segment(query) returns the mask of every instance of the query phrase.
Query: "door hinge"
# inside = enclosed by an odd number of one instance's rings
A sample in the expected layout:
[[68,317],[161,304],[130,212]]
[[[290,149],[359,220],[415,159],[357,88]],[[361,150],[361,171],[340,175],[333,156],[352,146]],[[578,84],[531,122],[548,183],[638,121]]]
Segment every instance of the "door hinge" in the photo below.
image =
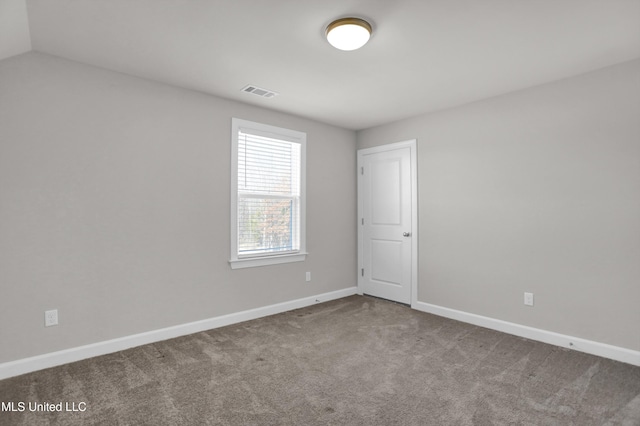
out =
[[364,268],[362,268],[361,271],[361,276],[365,277],[364,276]]
[[364,225],[364,218],[361,219],[361,224]]
[[364,167],[361,167],[361,175],[364,175]]

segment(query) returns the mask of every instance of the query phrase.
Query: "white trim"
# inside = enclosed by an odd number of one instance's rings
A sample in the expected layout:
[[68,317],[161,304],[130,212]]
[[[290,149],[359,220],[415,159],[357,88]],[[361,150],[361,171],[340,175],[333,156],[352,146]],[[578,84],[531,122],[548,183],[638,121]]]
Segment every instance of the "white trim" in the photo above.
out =
[[356,294],[356,287],[349,287],[344,289],[244,311],[161,329],[68,349],[0,364],[0,380],[11,377],[35,371],[127,349],[190,334],[251,320],[313,305],[314,304],[342,298]]
[[624,348],[580,338],[500,320],[492,318],[422,302],[416,302],[413,307],[417,310],[479,326],[518,336],[558,346],[576,350],[582,352],[634,365],[640,367],[640,351]]
[[361,169],[364,156],[371,154],[394,150],[408,147],[410,151],[411,183],[411,196],[412,206],[411,219],[412,223],[411,236],[412,251],[411,292],[411,308],[417,303],[418,273],[418,242],[419,238],[418,209],[418,198],[417,157],[417,140],[414,139],[405,141],[357,150],[357,163],[358,199],[357,203],[358,225],[357,229],[358,249],[357,294],[362,295],[364,286],[361,270],[364,266],[363,251],[363,239],[361,221],[364,211],[362,203],[361,173]]
[[234,260],[229,260],[232,269],[237,269],[278,264],[305,261],[307,253],[295,253],[293,254],[258,257],[239,258]]
[[[230,179],[231,183],[230,192],[230,258],[229,262],[232,269],[296,262],[305,260],[306,252],[306,150],[307,134],[303,132],[250,121],[232,117],[231,124],[231,174]],[[238,133],[241,129],[244,132],[287,141],[300,144],[300,186],[299,209],[299,225],[298,234],[299,245],[297,253],[288,255],[272,255],[241,258],[238,254],[238,219],[237,215],[238,205]]]

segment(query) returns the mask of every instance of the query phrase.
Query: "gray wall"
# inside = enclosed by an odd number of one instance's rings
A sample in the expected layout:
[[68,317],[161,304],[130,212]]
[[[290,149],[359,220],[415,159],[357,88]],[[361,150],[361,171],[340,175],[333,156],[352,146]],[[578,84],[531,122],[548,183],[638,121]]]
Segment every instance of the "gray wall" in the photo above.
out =
[[[38,53],[29,53],[0,61],[0,362],[8,361],[356,286],[356,230],[355,133],[312,121],[87,66]],[[306,132],[308,140],[307,198],[307,239],[309,256],[305,262],[232,271],[229,266],[230,130],[232,116]],[[45,329],[42,322],[45,309],[59,308],[60,326]],[[306,284],[304,271],[311,271],[313,280]]]
[[[640,351],[640,61],[636,60],[595,72],[452,109],[358,132],[358,149],[417,138],[419,189],[419,301]],[[535,308],[523,305],[523,291],[535,293]]]
[[[352,132],[308,120],[94,68],[35,52],[0,61],[0,363],[349,287],[356,284],[355,189],[355,136]],[[640,120],[640,60],[558,82],[448,110],[358,132],[358,148],[417,138],[420,209],[420,301],[633,349],[640,350]],[[308,132],[308,255],[307,262],[231,271],[229,267],[229,190],[230,122],[232,116]],[[43,311],[58,307],[61,326],[43,328]],[[536,306],[529,309],[521,304],[523,291],[535,292]],[[312,271],[313,282],[304,283],[304,271]]]
[[27,52],[31,50],[31,39],[30,35],[26,4],[25,0],[0,0],[0,60],[16,55]]

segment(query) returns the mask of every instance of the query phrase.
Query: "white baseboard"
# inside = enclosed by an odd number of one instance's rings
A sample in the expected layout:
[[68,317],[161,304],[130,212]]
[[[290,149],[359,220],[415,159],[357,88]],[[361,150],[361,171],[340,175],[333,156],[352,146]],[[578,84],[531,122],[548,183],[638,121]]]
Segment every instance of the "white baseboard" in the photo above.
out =
[[354,295],[357,291],[356,286],[345,289],[244,311],[184,324],[142,333],[45,354],[0,364],[0,380],[11,377],[35,371],[127,349],[143,345],[203,331],[259,318],[309,306],[319,303]]
[[633,350],[606,344],[535,328],[465,312],[417,301],[412,307],[417,310],[456,320],[518,336],[574,350],[615,360],[640,367],[640,351]]

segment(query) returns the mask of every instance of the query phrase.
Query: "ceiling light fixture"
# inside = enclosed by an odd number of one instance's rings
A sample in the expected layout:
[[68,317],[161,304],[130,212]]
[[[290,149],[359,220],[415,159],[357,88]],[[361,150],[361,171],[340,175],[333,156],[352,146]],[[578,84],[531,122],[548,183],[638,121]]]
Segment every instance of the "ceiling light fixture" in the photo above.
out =
[[368,22],[362,19],[351,17],[336,20],[329,24],[326,29],[326,37],[329,43],[336,48],[341,50],[348,51],[359,49],[366,44],[370,37],[372,32],[372,27]]

